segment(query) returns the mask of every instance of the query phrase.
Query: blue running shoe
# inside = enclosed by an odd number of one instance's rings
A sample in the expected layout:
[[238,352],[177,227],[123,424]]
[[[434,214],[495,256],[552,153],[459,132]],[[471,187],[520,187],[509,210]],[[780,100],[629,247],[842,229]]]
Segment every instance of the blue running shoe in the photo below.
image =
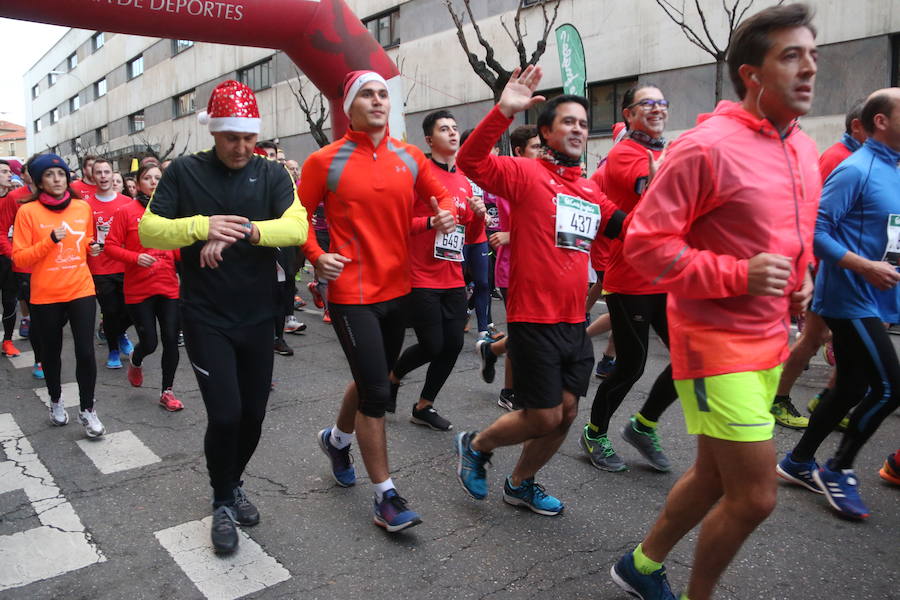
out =
[[134,347],[132,343],[127,336],[124,332],[119,338],[119,352],[125,355],[130,355],[133,353]]
[[392,533],[417,525],[422,522],[418,514],[407,507],[407,502],[392,488],[384,493],[381,501],[374,500],[374,523]]
[[45,379],[43,368],[41,363],[34,363],[32,370],[32,376],[36,379],[42,380]]
[[843,516],[855,519],[863,519],[869,516],[869,511],[861,499],[858,492],[858,480],[853,469],[833,470],[831,467],[831,461],[813,473],[816,482],[823,491],[825,496],[829,503],[837,512]]
[[616,364],[616,358],[605,355],[597,363],[595,371],[595,377],[603,379],[607,378],[612,371]]
[[538,514],[548,516],[555,516],[563,513],[564,505],[560,500],[546,493],[544,487],[535,483],[533,478],[522,481],[520,487],[512,487],[508,477],[505,482],[503,499],[507,503],[514,506],[524,506]]
[[816,493],[822,494],[823,492],[814,479],[813,474],[819,469],[819,465],[813,460],[806,462],[795,462],[790,452],[776,465],[776,471],[779,476],[788,481],[802,486]]
[[109,369],[121,369],[123,365],[120,358],[120,351],[110,350],[108,354],[108,358],[105,366]]
[[458,479],[466,492],[476,500],[483,500],[487,494],[486,473],[485,464],[489,463],[492,453],[482,453],[471,448],[471,442],[478,432],[460,432],[455,439],[455,446],[458,457],[457,474]]
[[610,573],[613,581],[621,588],[630,594],[642,600],[676,600],[676,596],[672,592],[665,573],[665,566],[648,575],[639,572],[634,565],[633,553],[629,552],[622,557],[611,569]]
[[330,441],[331,427],[322,430],[318,433],[317,437],[319,445],[323,452],[330,459],[332,474],[334,479],[341,487],[349,487],[355,485],[355,470],[352,464],[352,459],[350,453],[351,444],[342,449],[335,448]]

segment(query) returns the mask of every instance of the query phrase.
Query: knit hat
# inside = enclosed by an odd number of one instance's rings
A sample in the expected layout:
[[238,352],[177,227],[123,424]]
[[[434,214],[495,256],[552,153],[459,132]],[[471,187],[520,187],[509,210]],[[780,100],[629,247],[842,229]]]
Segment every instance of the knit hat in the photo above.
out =
[[67,182],[71,182],[71,172],[66,162],[59,156],[55,154],[43,154],[34,159],[28,167],[28,172],[36,186],[39,184],[45,171],[50,168],[55,167],[61,168],[65,171]]
[[210,132],[259,133],[261,121],[255,96],[252,90],[242,83],[233,80],[229,80],[219,84],[213,91],[208,102],[207,110],[198,113],[198,121],[202,124],[208,124]]
[[368,82],[376,81],[381,83],[388,89],[387,81],[380,75],[372,71],[362,70],[347,73],[344,83],[344,91],[343,108],[345,115],[349,116],[349,110],[352,103],[360,89]]

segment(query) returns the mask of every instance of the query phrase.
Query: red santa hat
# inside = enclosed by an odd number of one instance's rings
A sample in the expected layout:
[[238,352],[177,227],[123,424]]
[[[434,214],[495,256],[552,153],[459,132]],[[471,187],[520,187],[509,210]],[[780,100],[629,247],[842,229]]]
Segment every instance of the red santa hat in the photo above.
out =
[[349,118],[349,110],[352,103],[360,89],[367,83],[374,81],[380,82],[387,88],[388,86],[386,80],[380,75],[372,71],[364,70],[349,72],[345,78],[344,87],[343,111]]
[[198,116],[200,124],[208,124],[210,132],[259,133],[261,124],[256,98],[252,90],[242,83],[232,80],[228,80],[215,87],[210,97],[206,111],[201,111]]

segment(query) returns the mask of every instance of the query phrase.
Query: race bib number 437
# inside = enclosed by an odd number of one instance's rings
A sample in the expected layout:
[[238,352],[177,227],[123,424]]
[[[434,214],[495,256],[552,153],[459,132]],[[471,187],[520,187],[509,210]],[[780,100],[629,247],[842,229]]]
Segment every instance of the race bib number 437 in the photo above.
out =
[[600,209],[598,205],[574,196],[563,194],[557,194],[556,201],[556,247],[575,250],[580,252],[589,253],[591,244],[598,231],[601,219]]

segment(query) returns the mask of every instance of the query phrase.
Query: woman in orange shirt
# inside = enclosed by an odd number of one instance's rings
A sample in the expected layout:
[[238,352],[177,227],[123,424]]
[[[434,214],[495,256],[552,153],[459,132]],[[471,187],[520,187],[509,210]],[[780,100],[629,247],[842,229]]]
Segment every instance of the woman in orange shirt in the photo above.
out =
[[61,354],[64,323],[69,320],[75,346],[76,374],[80,403],[79,419],[89,438],[101,436],[106,431],[94,410],[94,390],[96,379],[96,367],[93,343],[93,331],[96,312],[93,281],[86,261],[88,253],[99,254],[99,248],[94,241],[94,228],[91,208],[69,186],[71,179],[69,168],[62,158],[54,154],[47,154],[35,159],[28,168],[37,190],[19,210],[15,219],[12,254],[14,262],[32,270],[31,291],[32,336],[40,340],[45,378],[50,398],[50,413],[52,424],[62,426],[69,421],[61,397]]

